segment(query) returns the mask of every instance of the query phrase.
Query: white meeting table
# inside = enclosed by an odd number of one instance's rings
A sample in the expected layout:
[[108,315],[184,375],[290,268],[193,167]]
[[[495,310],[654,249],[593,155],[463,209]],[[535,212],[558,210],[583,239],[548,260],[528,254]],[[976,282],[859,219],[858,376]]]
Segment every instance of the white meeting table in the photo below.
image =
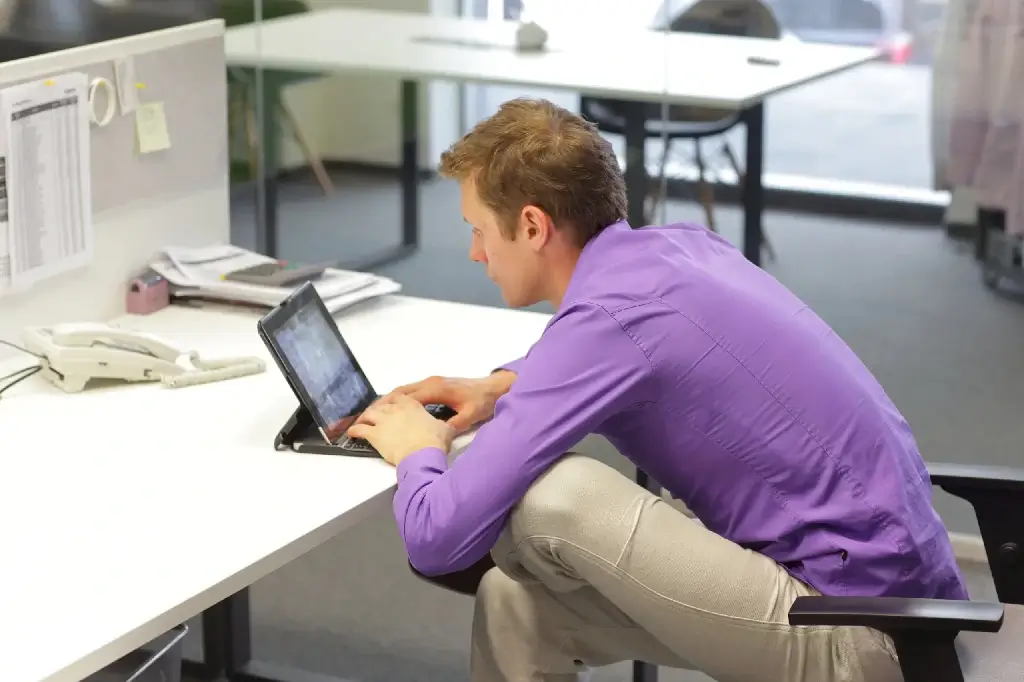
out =
[[[4,561],[0,562],[0,677],[3,682],[76,682],[202,612],[204,661],[188,669],[204,679],[307,679],[251,657],[248,586],[363,519],[396,485],[394,469],[380,459],[323,456],[274,451],[274,437],[296,407],[296,401],[256,334],[257,313],[172,307],[149,316],[126,316],[113,321],[120,326],[158,334],[183,349],[196,349],[207,358],[257,354],[268,362],[266,374],[173,390],[150,384],[89,388],[80,394],[65,394],[36,375],[0,398],[0,518],[4,518]],[[378,392],[434,374],[484,376],[497,365],[525,354],[550,319],[546,315],[395,296],[363,304],[338,316],[339,327]],[[2,363],[3,374],[32,362],[18,358]]]
[[[377,10],[332,8],[231,28],[226,32],[226,57],[230,66],[303,73],[364,72],[401,78],[402,242],[396,249],[348,268],[369,269],[409,255],[419,247],[418,161],[417,156],[418,82],[432,80],[559,89],[613,101],[624,115],[625,167],[630,223],[636,228],[644,225],[644,200],[650,191],[645,156],[646,125],[654,103],[713,107],[740,113],[746,130],[745,180],[741,189],[744,210],[743,251],[749,259],[760,265],[762,244],[764,125],[764,102],[771,96],[877,59],[878,49],[716,35],[608,27],[603,35],[591,24],[576,29],[553,26],[546,51],[522,53],[513,48],[517,23]],[[273,145],[266,146],[266,218],[259,236],[263,252],[276,257],[278,240],[277,161]],[[277,127],[275,106],[264,106],[264,139],[271,140]]]

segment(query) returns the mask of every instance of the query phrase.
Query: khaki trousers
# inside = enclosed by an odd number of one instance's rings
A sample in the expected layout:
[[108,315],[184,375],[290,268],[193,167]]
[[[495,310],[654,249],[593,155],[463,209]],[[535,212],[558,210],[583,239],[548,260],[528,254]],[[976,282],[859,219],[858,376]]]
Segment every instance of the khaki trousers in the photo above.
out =
[[497,566],[482,576],[476,598],[471,651],[471,682],[568,682],[582,679],[587,668],[638,659],[663,666],[699,670],[719,682],[901,682],[902,678],[890,638],[868,628],[796,627],[788,625],[788,608],[798,596],[817,594],[764,555],[744,549],[714,533],[611,468],[589,457],[568,454],[543,475],[517,505],[491,554]]

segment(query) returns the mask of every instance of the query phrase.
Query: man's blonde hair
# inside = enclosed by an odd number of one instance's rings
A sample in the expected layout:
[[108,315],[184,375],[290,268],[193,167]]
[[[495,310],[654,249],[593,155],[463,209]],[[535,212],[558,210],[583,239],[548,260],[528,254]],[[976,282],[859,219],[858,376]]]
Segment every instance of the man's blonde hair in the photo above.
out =
[[510,239],[514,238],[517,218],[524,206],[533,205],[547,212],[558,229],[570,231],[579,247],[608,225],[626,218],[627,206],[624,180],[612,147],[599,133],[594,125],[577,115],[548,101],[519,98],[504,103],[495,114],[481,121],[467,134],[441,155],[440,175],[462,182],[472,180],[479,198],[498,216],[503,234]]

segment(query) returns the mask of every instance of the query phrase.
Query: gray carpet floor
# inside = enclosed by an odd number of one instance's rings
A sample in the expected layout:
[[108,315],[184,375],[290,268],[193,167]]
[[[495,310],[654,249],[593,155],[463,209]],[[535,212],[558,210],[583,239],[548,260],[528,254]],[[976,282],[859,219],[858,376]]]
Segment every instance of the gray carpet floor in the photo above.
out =
[[[1024,403],[1024,306],[983,289],[976,263],[964,249],[948,241],[942,231],[770,212],[765,225],[779,256],[765,267],[810,304],[861,355],[911,422],[927,460],[1024,465],[1024,423],[1018,412]],[[384,503],[372,518],[257,583],[252,590],[254,645],[258,658],[366,682],[455,682],[466,678],[471,600],[430,587],[409,574],[389,506]],[[281,255],[293,260],[355,259],[398,242],[398,188],[393,182],[365,176],[341,175],[336,196],[326,200],[314,186],[300,182],[282,188]],[[407,294],[501,307],[500,295],[478,266],[467,260],[468,231],[460,216],[457,189],[447,182],[425,183],[422,208],[423,248],[416,256],[380,271],[402,283]],[[239,195],[233,208],[233,240],[244,247],[254,245],[253,197]],[[977,532],[968,505],[937,492],[937,506],[952,531]],[[992,584],[984,567],[966,566],[975,598],[993,598]],[[720,232],[738,240],[741,213],[725,206],[718,211]],[[668,209],[668,221],[697,220],[700,212],[689,203],[673,202]],[[628,663],[597,671],[595,682],[629,680]],[[694,682],[707,679],[694,673],[664,671],[666,682]],[[597,443],[596,455],[631,472],[619,455]],[[191,657],[199,656],[198,622],[186,648]]]

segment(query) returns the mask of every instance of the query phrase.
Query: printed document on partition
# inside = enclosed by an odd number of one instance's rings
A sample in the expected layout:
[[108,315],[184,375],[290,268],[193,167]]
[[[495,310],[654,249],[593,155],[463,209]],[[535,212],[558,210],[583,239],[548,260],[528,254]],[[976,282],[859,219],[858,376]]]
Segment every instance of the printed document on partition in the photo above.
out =
[[9,227],[8,214],[7,173],[7,134],[6,127],[0,126],[0,297],[11,290],[11,260],[10,256],[12,245],[12,238]]
[[94,242],[91,195],[90,120],[88,97],[88,77],[82,73],[70,73],[3,89],[0,93],[0,137],[6,136],[7,149],[6,166],[7,206],[11,287],[21,289],[50,277],[88,265],[93,257]]

